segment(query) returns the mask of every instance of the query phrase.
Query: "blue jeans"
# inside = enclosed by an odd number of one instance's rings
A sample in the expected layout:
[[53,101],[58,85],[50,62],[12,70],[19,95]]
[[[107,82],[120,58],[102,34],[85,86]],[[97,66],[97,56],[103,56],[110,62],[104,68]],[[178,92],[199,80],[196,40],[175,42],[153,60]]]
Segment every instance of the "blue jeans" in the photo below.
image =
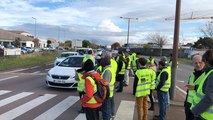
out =
[[159,114],[160,112],[159,116],[159,120],[165,120],[166,115],[166,111],[168,100],[168,93],[166,92],[164,92],[160,90],[156,92],[158,93],[157,94],[159,109]]
[[114,97],[113,95],[111,99],[110,100],[110,104],[111,102],[110,107],[111,105],[110,109],[111,107],[111,116],[115,116],[115,106],[114,101]]
[[108,99],[104,101],[101,108],[102,112],[102,116],[103,120],[110,120],[111,116],[111,98],[108,98]]

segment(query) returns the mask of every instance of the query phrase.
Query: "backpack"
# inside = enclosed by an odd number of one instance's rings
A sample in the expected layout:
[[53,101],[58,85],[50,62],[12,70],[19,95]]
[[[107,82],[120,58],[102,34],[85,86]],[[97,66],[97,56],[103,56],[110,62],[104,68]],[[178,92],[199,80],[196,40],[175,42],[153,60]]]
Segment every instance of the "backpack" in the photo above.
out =
[[96,80],[98,79],[93,78],[95,81],[95,83],[97,87],[97,91],[98,92],[94,93],[94,97],[97,102],[100,103],[104,102],[104,100],[109,98],[110,94],[109,83],[106,81],[102,79]]

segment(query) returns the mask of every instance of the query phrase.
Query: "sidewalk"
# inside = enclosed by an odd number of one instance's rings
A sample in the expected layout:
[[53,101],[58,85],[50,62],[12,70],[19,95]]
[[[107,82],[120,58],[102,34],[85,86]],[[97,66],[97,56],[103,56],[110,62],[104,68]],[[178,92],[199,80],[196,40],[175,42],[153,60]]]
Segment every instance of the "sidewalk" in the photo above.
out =
[[[185,95],[182,93],[177,89],[176,90],[175,94],[175,98],[174,100],[170,100],[170,105],[167,109],[166,116],[166,120],[185,120],[185,116],[184,105]],[[159,109],[158,104],[159,103],[155,102],[155,108],[153,117],[155,115],[159,115]],[[152,114],[151,110],[150,112],[149,110],[149,114]],[[156,94],[154,95],[155,97],[156,99]],[[152,120],[151,118],[150,120]]]

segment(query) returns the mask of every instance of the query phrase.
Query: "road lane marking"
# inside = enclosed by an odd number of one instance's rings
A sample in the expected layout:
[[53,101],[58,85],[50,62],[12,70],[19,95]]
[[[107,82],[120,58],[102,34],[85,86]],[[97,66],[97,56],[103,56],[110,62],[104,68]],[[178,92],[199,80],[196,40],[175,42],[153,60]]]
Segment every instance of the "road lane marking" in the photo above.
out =
[[33,66],[35,67],[31,67],[30,69],[34,69],[39,67],[41,66]]
[[187,94],[186,91],[185,91],[179,87],[177,85],[176,87],[177,89],[186,95]]
[[135,103],[136,102],[130,101],[126,101],[122,100],[117,111],[116,116],[114,120],[133,120],[134,113]]
[[43,96],[41,96],[37,98],[22,105],[9,111],[5,113],[0,115],[0,119],[3,120],[11,120],[21,115],[34,108],[43,103],[56,96],[57,95],[51,94],[46,94]]
[[2,81],[15,78],[20,76],[12,76],[10,77],[0,79],[0,81]]
[[4,90],[0,90],[0,95],[1,95],[11,92],[11,91]]
[[86,116],[85,113],[81,113],[73,120],[86,120]]
[[33,74],[40,73],[40,71],[36,71],[34,72],[33,73]]
[[30,95],[34,93],[26,92],[22,92],[22,93],[15,95],[5,99],[1,100],[0,101],[0,107],[1,107],[8,104],[20,99]]
[[79,97],[71,96],[68,97],[56,105],[54,106],[53,107],[42,114],[34,119],[35,120],[53,120],[57,118],[59,116],[70,107],[79,100]]
[[26,68],[24,69],[20,69],[11,71],[5,72],[4,71],[5,75],[7,73],[12,73],[21,71],[28,70],[30,68]]

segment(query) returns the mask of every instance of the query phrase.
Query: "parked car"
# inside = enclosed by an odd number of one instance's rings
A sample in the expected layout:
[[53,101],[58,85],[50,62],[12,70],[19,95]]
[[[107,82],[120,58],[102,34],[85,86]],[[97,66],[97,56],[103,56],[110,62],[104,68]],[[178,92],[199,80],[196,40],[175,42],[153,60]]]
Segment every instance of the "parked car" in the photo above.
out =
[[75,80],[76,70],[77,69],[81,68],[81,66],[84,56],[72,56],[68,57],[56,66],[49,70],[46,77],[46,85],[50,87],[63,88],[77,88],[77,81]]
[[60,56],[61,57],[56,57],[56,60],[54,62],[54,66],[55,66],[61,62],[69,56],[75,56],[80,54],[77,52],[62,52]]

